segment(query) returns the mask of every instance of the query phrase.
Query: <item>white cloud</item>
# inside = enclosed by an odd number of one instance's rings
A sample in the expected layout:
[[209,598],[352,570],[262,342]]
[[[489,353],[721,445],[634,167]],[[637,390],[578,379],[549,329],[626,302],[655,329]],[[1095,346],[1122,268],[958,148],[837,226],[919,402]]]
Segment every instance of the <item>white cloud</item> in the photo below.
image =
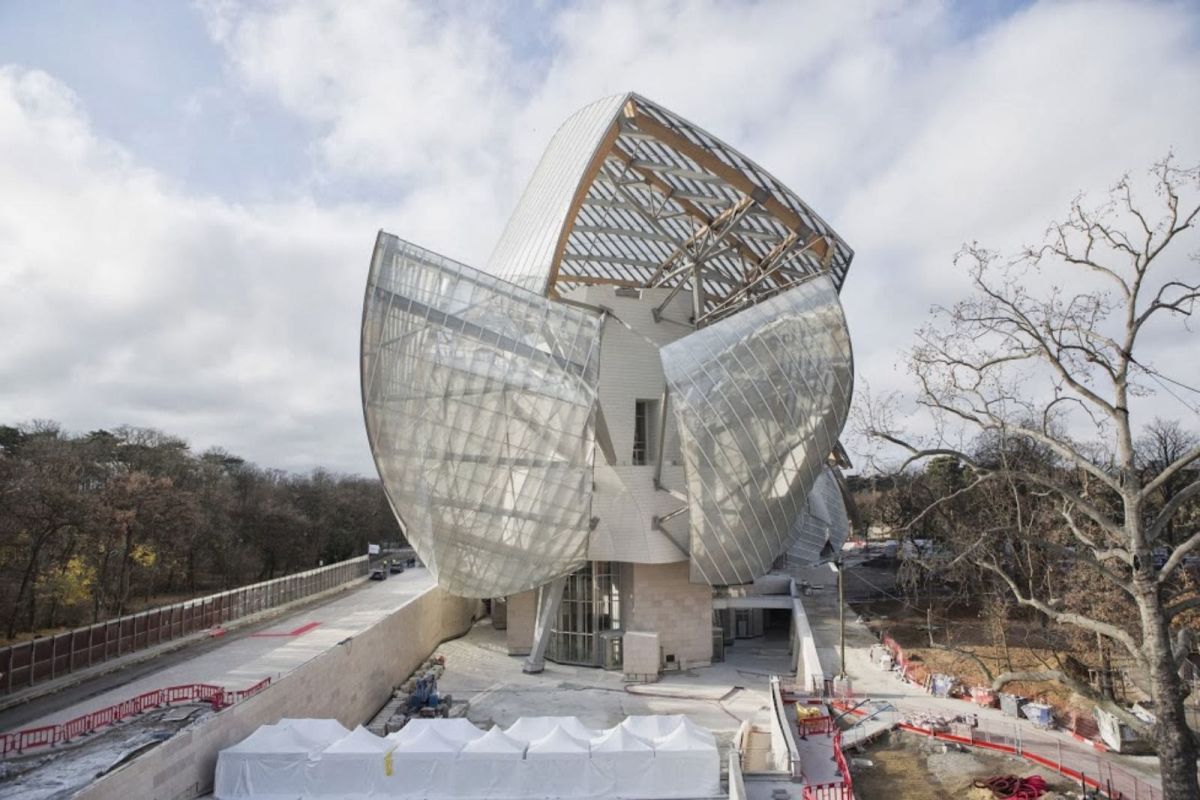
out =
[[94,137],[74,95],[44,73],[3,68],[0,81],[0,186],[10,187],[0,209],[0,314],[5,344],[0,353],[0,417],[9,422],[32,417],[58,418],[74,428],[109,427],[123,423],[156,426],[193,437],[200,446],[220,444],[283,466],[305,467],[319,462],[364,468],[355,407],[357,307],[362,294],[359,280],[345,280],[345,253],[357,252],[365,264],[371,230],[347,213],[296,205],[243,209],[213,199],[182,196],[161,178],[137,166],[130,155]]
[[[604,94],[636,89],[727,140],[783,179],[838,229],[857,251],[844,296],[860,369],[878,390],[902,385],[893,363],[932,302],[949,302],[960,289],[950,261],[960,242],[974,239],[1006,247],[1035,237],[1078,189],[1103,189],[1127,169],[1141,169],[1173,144],[1184,161],[1196,161],[1200,113],[1200,15],[1194,6],[1132,3],[1039,3],[1004,18],[974,23],[961,17],[975,8],[933,2],[845,3],[604,2],[565,6],[312,1],[268,5],[210,2],[202,5],[210,32],[229,59],[228,92],[240,92],[302,121],[311,132],[311,175],[295,176],[274,205],[246,205],[187,193],[92,132],[78,98],[45,74],[9,69],[0,74],[0,327],[11,346],[0,352],[0,419],[56,415],[75,428],[126,422],[154,424],[279,465],[369,469],[358,410],[356,352],[359,305],[371,239],[379,226],[468,263],[482,263],[553,129],[575,109]],[[287,192],[336,186],[349,197],[360,184],[387,201],[332,205]]]

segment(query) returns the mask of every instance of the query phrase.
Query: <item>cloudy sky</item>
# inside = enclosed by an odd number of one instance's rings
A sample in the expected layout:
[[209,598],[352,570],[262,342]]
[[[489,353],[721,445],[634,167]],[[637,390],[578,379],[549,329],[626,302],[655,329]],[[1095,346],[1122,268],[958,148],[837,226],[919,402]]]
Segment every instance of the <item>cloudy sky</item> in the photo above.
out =
[[52,418],[77,431],[131,423],[183,434],[198,448],[219,445],[266,466],[373,473],[358,403],[357,342],[363,285],[375,231],[380,227],[467,263],[483,263],[549,136],[570,112],[600,96],[634,89],[733,143],[790,185],[850,242],[857,254],[843,294],[861,376],[877,391],[903,385],[898,355],[933,303],[954,300],[963,284],[951,261],[960,244],[974,239],[1003,249],[1036,239],[1079,190],[1103,190],[1127,170],[1142,170],[1172,147],[1186,163],[1200,162],[1200,3],[796,2],[413,3],[385,0],[278,3],[0,1],[0,423]]

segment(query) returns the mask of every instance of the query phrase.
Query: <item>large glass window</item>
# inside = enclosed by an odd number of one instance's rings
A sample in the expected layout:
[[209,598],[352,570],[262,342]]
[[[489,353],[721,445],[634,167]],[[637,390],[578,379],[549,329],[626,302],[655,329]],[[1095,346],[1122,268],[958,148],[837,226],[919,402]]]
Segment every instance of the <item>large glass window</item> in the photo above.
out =
[[603,633],[620,629],[621,625],[619,575],[619,564],[615,562],[592,562],[568,576],[555,626],[551,631],[546,657],[554,662],[590,666],[604,665],[607,661],[600,638]]

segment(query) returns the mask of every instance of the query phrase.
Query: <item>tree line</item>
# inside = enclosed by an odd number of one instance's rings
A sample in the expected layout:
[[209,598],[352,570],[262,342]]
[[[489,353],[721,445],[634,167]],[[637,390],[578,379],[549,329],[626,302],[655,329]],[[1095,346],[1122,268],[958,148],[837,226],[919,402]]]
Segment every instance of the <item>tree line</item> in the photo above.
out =
[[128,427],[72,435],[51,421],[0,427],[0,602],[7,638],[48,628],[88,624],[157,604],[157,599],[196,596],[327,564],[365,553],[368,542],[404,540],[378,480],[330,473],[319,468],[304,476],[260,467],[218,448],[195,454],[185,440],[153,429]]

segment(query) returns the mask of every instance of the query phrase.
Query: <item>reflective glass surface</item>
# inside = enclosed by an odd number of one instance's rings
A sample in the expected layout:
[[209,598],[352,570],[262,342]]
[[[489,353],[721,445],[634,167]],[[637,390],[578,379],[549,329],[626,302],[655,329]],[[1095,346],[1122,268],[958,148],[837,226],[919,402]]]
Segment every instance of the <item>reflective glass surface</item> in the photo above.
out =
[[599,367],[600,318],[593,313],[561,304],[381,232],[373,256],[365,303],[361,359],[364,410],[370,444],[387,493],[412,545],[448,592],[470,597],[496,597],[524,591],[583,566],[590,525],[595,406]]
[[718,585],[745,583],[767,572],[788,543],[793,526],[844,425],[851,397],[853,369],[849,336],[835,286],[829,276],[824,274],[663,347],[661,355],[682,445],[688,498],[692,579]]
[[792,529],[792,537],[787,547],[787,558],[797,564],[808,565],[830,558],[839,553],[848,533],[850,524],[843,496],[837,480],[831,469],[825,466],[819,474],[807,498],[804,509]]

